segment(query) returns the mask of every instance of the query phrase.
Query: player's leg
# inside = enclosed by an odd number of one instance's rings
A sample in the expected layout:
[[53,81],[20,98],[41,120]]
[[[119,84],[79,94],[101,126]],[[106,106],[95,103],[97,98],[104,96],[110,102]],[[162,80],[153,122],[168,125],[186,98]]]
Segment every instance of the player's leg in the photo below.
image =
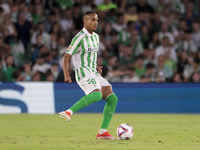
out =
[[77,82],[83,91],[87,94],[78,101],[71,107],[67,110],[59,113],[61,118],[65,119],[65,121],[70,121],[70,116],[77,111],[89,105],[102,99],[101,88],[99,81],[95,74],[92,74],[88,73],[86,77],[81,80],[82,81]]
[[115,111],[116,106],[118,99],[117,97],[112,90],[112,87],[110,86],[104,86],[103,85],[102,90],[103,99],[106,100],[106,104],[104,108],[103,115],[103,119],[101,127],[98,134],[97,135],[97,139],[118,139],[113,137],[107,132],[107,129],[109,125]]
[[110,86],[104,86],[103,85],[102,90],[103,99],[106,100],[106,104],[104,108],[103,114],[104,116],[103,121],[101,127],[103,129],[107,129],[109,125],[115,111],[116,106],[118,99],[114,92],[112,91],[112,87]]
[[63,111],[59,113],[61,118],[65,119],[65,121],[70,121],[71,119],[71,117],[70,116],[77,111],[89,105],[102,99],[102,95],[100,91],[100,89],[96,89],[94,90],[90,93],[91,94],[86,95],[83,97],[72,106],[67,110],[65,111]]
[[83,97],[71,107],[70,108],[73,112],[73,113],[91,104],[95,102],[97,102],[102,99],[102,95],[100,91],[100,89],[95,89],[95,90],[90,93],[91,94],[86,95]]

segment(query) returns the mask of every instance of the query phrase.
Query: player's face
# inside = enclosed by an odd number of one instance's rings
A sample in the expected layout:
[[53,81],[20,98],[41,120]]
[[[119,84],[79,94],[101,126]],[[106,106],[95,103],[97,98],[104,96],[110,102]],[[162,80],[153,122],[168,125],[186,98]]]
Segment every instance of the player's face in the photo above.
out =
[[86,16],[86,19],[84,23],[85,23],[85,25],[89,30],[94,31],[97,29],[98,22],[98,18],[97,14],[90,14],[90,16],[89,14],[87,18]]

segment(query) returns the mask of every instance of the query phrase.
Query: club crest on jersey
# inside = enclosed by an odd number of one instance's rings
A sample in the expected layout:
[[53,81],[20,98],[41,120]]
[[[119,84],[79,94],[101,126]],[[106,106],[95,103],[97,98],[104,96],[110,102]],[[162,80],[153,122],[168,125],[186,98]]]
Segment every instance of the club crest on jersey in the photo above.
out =
[[73,47],[71,46],[69,46],[68,49],[69,50]]

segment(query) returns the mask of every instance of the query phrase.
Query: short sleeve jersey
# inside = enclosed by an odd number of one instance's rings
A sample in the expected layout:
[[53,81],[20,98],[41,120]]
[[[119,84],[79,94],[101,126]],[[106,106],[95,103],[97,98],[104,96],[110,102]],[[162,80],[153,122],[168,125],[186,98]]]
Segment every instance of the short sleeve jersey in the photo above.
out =
[[97,56],[99,48],[99,36],[94,31],[92,35],[84,28],[72,39],[71,43],[66,52],[67,53],[73,56],[72,58],[73,60],[74,66],[76,73],[77,76],[82,77],[82,78],[86,76],[85,70],[88,70],[88,72],[96,72],[97,60]]

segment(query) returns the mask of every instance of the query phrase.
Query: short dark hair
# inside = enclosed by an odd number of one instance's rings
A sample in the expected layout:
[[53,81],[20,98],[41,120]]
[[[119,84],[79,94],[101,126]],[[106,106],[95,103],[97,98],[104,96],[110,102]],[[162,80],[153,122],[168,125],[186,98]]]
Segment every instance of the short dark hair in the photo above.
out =
[[56,16],[56,13],[52,11],[47,15],[50,16]]
[[27,4],[23,1],[20,1],[18,4],[18,5],[25,4]]
[[[193,24],[195,24],[193,23],[198,24],[198,20],[197,22],[196,20],[191,23]],[[184,20],[183,20],[183,21],[187,22]]]
[[91,7],[93,8],[97,8],[98,7],[94,4],[93,3]]
[[165,39],[169,39],[169,37],[168,36],[164,36],[162,39],[162,41]]
[[69,6],[66,10],[65,8],[65,13],[67,11],[71,11],[71,8]]
[[81,7],[80,4],[76,3],[72,6],[75,7]]
[[127,7],[129,8],[132,7],[136,7],[136,5],[135,4],[131,4]]
[[97,14],[93,11],[86,11],[83,16],[86,16],[92,14]]
[[144,61],[145,57],[143,54],[138,54],[140,55],[136,56],[135,60],[143,59]]
[[25,12],[18,12],[17,15],[17,19],[19,19],[19,16],[24,13],[25,15]]
[[40,25],[44,25],[44,22],[40,21],[37,25],[38,28]]
[[149,63],[146,65],[146,69],[150,69],[155,68],[155,65],[153,63]]
[[4,11],[4,10],[1,6],[0,8],[0,12],[3,13]]
[[194,63],[199,64],[200,62],[198,58],[196,57],[193,61]]
[[13,55],[11,54],[7,54],[5,55],[5,59],[6,61],[8,57],[13,57]]
[[21,72],[20,70],[17,70],[13,72],[12,75],[13,78],[16,79],[20,76]]
[[134,25],[134,21],[128,21],[127,23],[127,27],[130,27],[133,23]]
[[125,15],[123,14],[125,13],[118,13],[117,16],[117,18],[119,18]]
[[191,34],[191,30],[187,30],[186,29],[185,34]]
[[44,58],[44,55],[40,53],[37,55],[37,58]]
[[135,72],[135,68],[133,67],[128,67],[128,70]]

